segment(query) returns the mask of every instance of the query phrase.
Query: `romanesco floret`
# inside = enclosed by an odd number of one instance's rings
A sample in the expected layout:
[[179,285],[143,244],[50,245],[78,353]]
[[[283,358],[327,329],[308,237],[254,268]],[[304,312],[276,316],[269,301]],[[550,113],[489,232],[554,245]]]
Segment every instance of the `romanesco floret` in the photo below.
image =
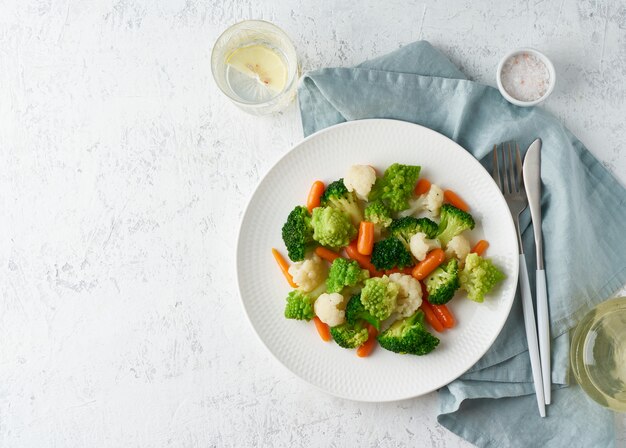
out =
[[457,235],[448,242],[447,247],[445,253],[448,258],[457,258],[459,261],[459,266],[463,267],[465,260],[471,249],[470,245],[469,240],[462,235]]
[[375,317],[368,311],[365,308],[361,301],[361,293],[352,296],[348,302],[346,306],[345,312],[346,322],[353,324],[353,325],[362,320],[366,321],[372,325],[378,330],[380,330],[380,320]]
[[333,261],[326,282],[328,292],[341,292],[345,286],[353,286],[369,278],[369,271],[360,268],[358,262],[339,257]]
[[385,170],[383,178],[378,178],[371,191],[369,197],[369,201],[383,200],[391,211],[401,211],[407,209],[409,205],[408,200],[412,193],[418,178],[421,167],[395,163]]
[[446,246],[452,238],[466,230],[470,230],[474,228],[475,224],[473,217],[468,213],[457,208],[449,204],[445,204],[441,206],[440,213],[441,217],[439,225],[437,237],[442,245]]
[[392,223],[391,212],[382,201],[377,201],[371,202],[366,206],[364,213],[365,220],[374,224],[374,231],[376,239],[380,238],[383,231],[386,228]]
[[505,275],[493,264],[491,260],[483,258],[475,253],[470,253],[465,260],[465,266],[460,275],[460,281],[461,287],[468,292],[468,298],[477,302],[483,302],[486,294],[499,282],[505,278]]
[[407,317],[415,313],[422,304],[422,290],[421,285],[418,280],[409,275],[398,273],[394,273],[388,276],[390,280],[399,286],[399,290],[396,307],[394,311],[402,316]]
[[316,288],[322,283],[327,276],[328,269],[326,264],[320,257],[315,254],[302,261],[298,262],[291,265],[288,270],[294,281],[302,291],[307,292],[313,291]]
[[289,258],[293,261],[302,261],[305,257],[306,251],[313,241],[313,229],[311,223],[311,216],[306,208],[301,206],[296,206],[290,213],[285,223],[282,228],[282,237],[288,252]]
[[443,203],[444,197],[444,193],[442,189],[433,183],[428,192],[417,197],[409,200],[409,208],[400,212],[398,215],[399,217],[408,216],[413,216],[425,211],[429,212],[430,216],[435,217],[439,215],[440,208]]
[[444,304],[451,300],[459,286],[458,262],[454,257],[444,265],[441,265],[426,278],[425,282],[428,294],[428,299],[431,303],[439,305]]
[[361,301],[366,310],[373,316],[381,321],[387,319],[396,307],[397,303],[397,298],[399,291],[399,286],[388,279],[387,275],[379,278],[377,277],[366,280],[365,285],[361,292]]
[[366,342],[369,337],[369,333],[366,327],[360,321],[355,324],[346,323],[330,328],[330,332],[333,339],[340,347],[348,349],[354,349]]
[[439,339],[429,333],[424,325],[424,313],[420,309],[411,316],[394,322],[390,327],[378,336],[378,341],[383,348],[396,353],[405,354],[424,355],[429,353],[436,348],[439,343]]
[[377,270],[386,269],[392,269],[396,267],[401,268],[412,266],[414,263],[410,253],[399,239],[391,237],[374,243],[371,258],[371,262]]
[[419,261],[425,260],[427,254],[432,250],[440,247],[440,242],[436,239],[432,239],[428,238],[426,234],[422,232],[418,232],[412,236],[409,243],[409,247],[412,255]]
[[376,171],[370,165],[353,165],[348,170],[344,178],[344,184],[348,191],[354,192],[359,199],[366,201],[372,187],[376,180]]
[[363,219],[363,213],[361,209],[355,193],[349,191],[344,184],[343,178],[329,184],[321,197],[321,205],[325,207],[332,207],[345,213],[348,215],[353,225],[358,226]]
[[314,311],[314,300],[307,294],[299,290],[293,290],[288,294],[284,314],[287,319],[310,320],[315,316]]
[[339,325],[345,322],[345,309],[344,298],[341,294],[335,293],[324,293],[318,297],[314,304],[314,311],[316,316],[323,322],[332,327]]
[[313,239],[323,245],[335,249],[347,246],[357,233],[356,229],[352,224],[347,214],[339,210],[332,207],[318,207],[313,210],[311,222],[313,229]]

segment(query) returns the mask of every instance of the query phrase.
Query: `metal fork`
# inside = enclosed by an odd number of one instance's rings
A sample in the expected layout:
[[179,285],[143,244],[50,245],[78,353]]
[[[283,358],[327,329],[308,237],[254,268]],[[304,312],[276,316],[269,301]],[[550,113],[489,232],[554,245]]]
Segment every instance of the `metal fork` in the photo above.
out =
[[536,324],[530,287],[519,222],[520,213],[528,206],[528,200],[526,195],[522,173],[522,164],[519,146],[515,143],[515,149],[512,148],[512,144],[508,142],[508,155],[503,142],[501,146],[502,169],[499,163],[498,147],[494,144],[493,155],[493,178],[503,194],[515,223],[517,233],[519,249],[519,284],[521,295],[526,334],[537,401],[541,417],[545,417],[545,403]]

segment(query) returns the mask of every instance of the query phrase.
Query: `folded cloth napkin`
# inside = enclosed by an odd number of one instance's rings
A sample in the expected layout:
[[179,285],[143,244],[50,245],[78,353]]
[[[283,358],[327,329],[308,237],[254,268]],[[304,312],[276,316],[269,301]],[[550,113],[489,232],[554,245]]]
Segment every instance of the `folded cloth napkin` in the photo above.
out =
[[[516,140],[524,150],[537,137],[542,138],[542,199],[544,250],[552,331],[552,378],[555,388],[546,419],[538,417],[519,295],[499,337],[484,357],[464,375],[439,391],[440,405],[438,420],[445,427],[476,445],[485,447],[530,446],[560,447],[565,446],[613,446],[616,440],[612,413],[595,404],[583,394],[579,387],[568,387],[569,331],[585,312],[617,291],[626,281],[626,190],[556,118],[539,107],[520,108],[505,101],[496,89],[470,81],[444,56],[424,40],[353,68],[329,68],[306,73],[299,87],[299,100],[305,136],[340,122],[370,118],[389,118],[417,123],[442,133],[466,148],[490,170],[490,154],[494,143]],[[523,239],[532,286],[535,268],[534,245],[529,215],[527,210],[522,216]]]

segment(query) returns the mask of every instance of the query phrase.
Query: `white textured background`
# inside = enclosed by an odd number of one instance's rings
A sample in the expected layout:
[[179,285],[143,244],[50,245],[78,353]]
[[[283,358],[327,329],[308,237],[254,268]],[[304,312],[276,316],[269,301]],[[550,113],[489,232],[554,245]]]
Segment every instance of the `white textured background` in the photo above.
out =
[[[432,2],[366,1],[350,3],[331,0],[281,2],[168,0],[121,1],[2,0],[0,10],[0,447],[210,446],[413,446],[464,447],[469,445],[435,423],[435,395],[398,403],[377,405],[353,403],[323,395],[283,370],[257,341],[243,316],[235,286],[232,257],[238,221],[246,200],[261,176],[281,154],[302,137],[296,105],[277,116],[260,118],[244,115],[222,97],[211,80],[209,59],[212,43],[225,27],[243,18],[263,18],[276,22],[292,36],[305,70],[330,65],[349,65],[424,37],[448,54],[473,79],[493,85],[496,63],[505,50],[524,45],[537,46],[555,60],[559,85],[545,107],[556,113],[624,183],[626,179],[626,2],[580,0],[501,2],[460,1]],[[626,419],[621,415],[618,422],[618,446],[626,445]]]

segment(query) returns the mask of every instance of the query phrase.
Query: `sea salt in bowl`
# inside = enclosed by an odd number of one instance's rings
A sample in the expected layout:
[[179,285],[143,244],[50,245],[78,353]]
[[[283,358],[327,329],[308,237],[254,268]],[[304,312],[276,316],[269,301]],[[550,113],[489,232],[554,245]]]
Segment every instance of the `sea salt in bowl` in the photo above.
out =
[[553,64],[543,53],[531,48],[521,48],[510,52],[503,57],[497,68],[497,84],[500,92],[506,100],[513,104],[524,107],[532,106],[543,102],[553,91],[556,79],[556,74]]

